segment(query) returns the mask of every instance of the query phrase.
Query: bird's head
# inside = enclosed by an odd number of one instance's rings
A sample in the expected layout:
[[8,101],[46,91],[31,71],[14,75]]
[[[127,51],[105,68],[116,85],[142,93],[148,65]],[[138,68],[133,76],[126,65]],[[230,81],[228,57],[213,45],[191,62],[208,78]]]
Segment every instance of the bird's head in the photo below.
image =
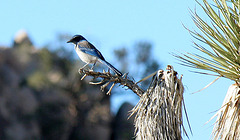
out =
[[68,41],[66,42],[68,43],[72,43],[76,44],[81,41],[86,40],[82,35],[75,35]]

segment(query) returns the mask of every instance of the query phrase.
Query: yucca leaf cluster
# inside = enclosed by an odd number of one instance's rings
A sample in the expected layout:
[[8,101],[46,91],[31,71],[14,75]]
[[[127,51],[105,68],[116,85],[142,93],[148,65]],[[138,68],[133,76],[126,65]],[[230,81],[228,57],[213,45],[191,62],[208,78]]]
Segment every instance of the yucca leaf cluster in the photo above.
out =
[[211,22],[208,23],[205,19],[201,18],[195,11],[191,11],[192,18],[195,24],[201,32],[197,31],[188,29],[192,36],[198,40],[194,44],[195,48],[201,52],[197,54],[190,53],[186,53],[181,55],[175,55],[182,62],[181,64],[191,67],[208,71],[203,74],[212,74],[213,71],[217,76],[223,77],[239,82],[240,80],[240,20],[240,13],[239,15],[240,7],[240,0],[214,0],[210,4],[207,0],[203,0],[203,5],[199,1],[198,3],[210,19]]

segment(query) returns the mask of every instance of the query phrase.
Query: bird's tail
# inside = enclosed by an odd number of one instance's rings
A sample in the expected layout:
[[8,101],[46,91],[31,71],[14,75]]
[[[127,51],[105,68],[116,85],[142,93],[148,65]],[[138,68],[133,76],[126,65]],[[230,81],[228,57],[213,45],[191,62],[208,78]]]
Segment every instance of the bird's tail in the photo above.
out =
[[123,74],[113,66],[111,64],[104,60],[101,60],[101,62],[105,64],[113,71],[119,76],[122,76]]

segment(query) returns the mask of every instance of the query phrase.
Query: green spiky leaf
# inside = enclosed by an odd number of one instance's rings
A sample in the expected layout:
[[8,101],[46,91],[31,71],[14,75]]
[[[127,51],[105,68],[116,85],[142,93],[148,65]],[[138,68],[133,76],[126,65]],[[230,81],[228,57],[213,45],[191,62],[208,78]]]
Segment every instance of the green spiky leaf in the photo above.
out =
[[209,71],[205,74],[218,73],[214,75],[216,75],[224,77],[235,81],[240,83],[240,12],[239,14],[240,6],[240,0],[213,0],[213,4],[206,1],[208,0],[203,0],[203,4],[198,3],[200,6],[210,19],[212,22],[208,23],[199,16],[195,11],[191,11],[193,21],[200,31],[200,32],[193,30],[188,30],[193,37],[198,41],[194,43],[196,49],[201,52],[197,54],[187,53],[179,55],[173,55],[180,60],[182,65],[188,66],[194,68]]

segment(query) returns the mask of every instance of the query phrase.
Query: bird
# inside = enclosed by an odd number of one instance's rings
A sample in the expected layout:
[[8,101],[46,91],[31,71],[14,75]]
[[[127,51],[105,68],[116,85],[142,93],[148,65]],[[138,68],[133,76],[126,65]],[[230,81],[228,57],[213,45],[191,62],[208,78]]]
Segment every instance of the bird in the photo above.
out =
[[106,65],[107,66],[119,76],[120,76],[124,75],[112,65],[108,62],[105,59],[101,53],[97,48],[81,35],[75,35],[66,43],[72,43],[76,46],[74,47],[77,54],[82,61],[86,63],[81,69],[85,68],[88,64],[93,64],[91,68],[92,71],[94,66],[95,66],[96,62],[99,62]]

